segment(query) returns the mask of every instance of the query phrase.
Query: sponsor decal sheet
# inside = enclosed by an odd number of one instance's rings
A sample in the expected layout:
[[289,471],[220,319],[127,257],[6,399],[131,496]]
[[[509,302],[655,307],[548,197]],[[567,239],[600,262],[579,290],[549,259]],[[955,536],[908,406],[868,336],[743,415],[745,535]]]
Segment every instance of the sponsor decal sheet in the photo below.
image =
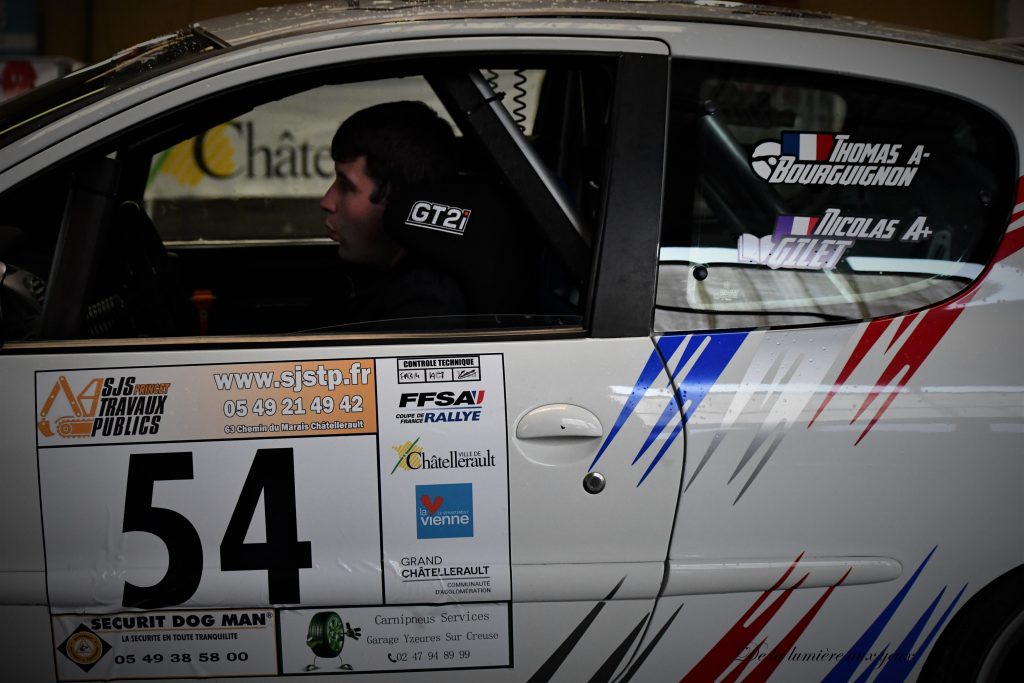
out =
[[46,371],[36,374],[36,423],[42,512],[56,672],[60,680],[181,677],[251,676],[510,667],[512,646],[507,441],[502,356],[493,354]]

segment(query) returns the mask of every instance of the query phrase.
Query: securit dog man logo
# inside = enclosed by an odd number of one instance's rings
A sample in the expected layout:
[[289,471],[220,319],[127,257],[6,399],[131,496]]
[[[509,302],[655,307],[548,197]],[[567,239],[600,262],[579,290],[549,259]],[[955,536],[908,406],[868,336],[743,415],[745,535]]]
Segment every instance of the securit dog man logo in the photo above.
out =
[[[159,430],[171,383],[137,383],[135,376],[109,377],[98,377],[91,379],[79,393],[75,392],[65,375],[61,375],[55,383],[39,413],[38,431],[45,437],[59,436],[69,438],[146,435],[156,435]],[[57,418],[51,426],[50,413],[63,407],[71,412]]]

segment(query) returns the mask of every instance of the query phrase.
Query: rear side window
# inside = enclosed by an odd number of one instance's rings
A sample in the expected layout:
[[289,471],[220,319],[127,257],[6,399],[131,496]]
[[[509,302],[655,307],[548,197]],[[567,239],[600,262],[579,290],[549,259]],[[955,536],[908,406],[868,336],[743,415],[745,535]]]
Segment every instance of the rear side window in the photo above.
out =
[[776,69],[679,61],[674,66],[668,171],[655,320],[656,331],[765,327],[872,318],[926,307],[957,294],[981,274],[1002,233],[1014,183],[1014,141],[1003,124],[988,112],[957,98],[925,90],[865,80]]

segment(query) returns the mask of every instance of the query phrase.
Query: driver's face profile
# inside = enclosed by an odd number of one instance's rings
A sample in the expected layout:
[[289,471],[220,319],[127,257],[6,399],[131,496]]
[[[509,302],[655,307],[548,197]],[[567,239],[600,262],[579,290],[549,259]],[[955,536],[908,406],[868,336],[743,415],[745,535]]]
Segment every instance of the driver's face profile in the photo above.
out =
[[326,213],[325,224],[327,235],[338,244],[338,253],[343,260],[354,264],[386,265],[393,256],[395,245],[383,234],[383,223],[384,203],[373,203],[370,198],[376,188],[375,181],[367,175],[365,155],[350,160],[335,163],[336,177],[320,201],[320,208]]

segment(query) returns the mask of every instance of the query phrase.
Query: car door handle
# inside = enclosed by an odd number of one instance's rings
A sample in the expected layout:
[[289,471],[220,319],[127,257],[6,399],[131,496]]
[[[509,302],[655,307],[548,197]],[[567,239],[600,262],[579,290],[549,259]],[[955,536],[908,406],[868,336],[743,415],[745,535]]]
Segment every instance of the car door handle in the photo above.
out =
[[520,419],[516,431],[517,438],[522,439],[561,437],[586,437],[593,438],[603,436],[603,428],[597,417],[589,411],[578,406],[567,404],[550,404],[533,409]]

